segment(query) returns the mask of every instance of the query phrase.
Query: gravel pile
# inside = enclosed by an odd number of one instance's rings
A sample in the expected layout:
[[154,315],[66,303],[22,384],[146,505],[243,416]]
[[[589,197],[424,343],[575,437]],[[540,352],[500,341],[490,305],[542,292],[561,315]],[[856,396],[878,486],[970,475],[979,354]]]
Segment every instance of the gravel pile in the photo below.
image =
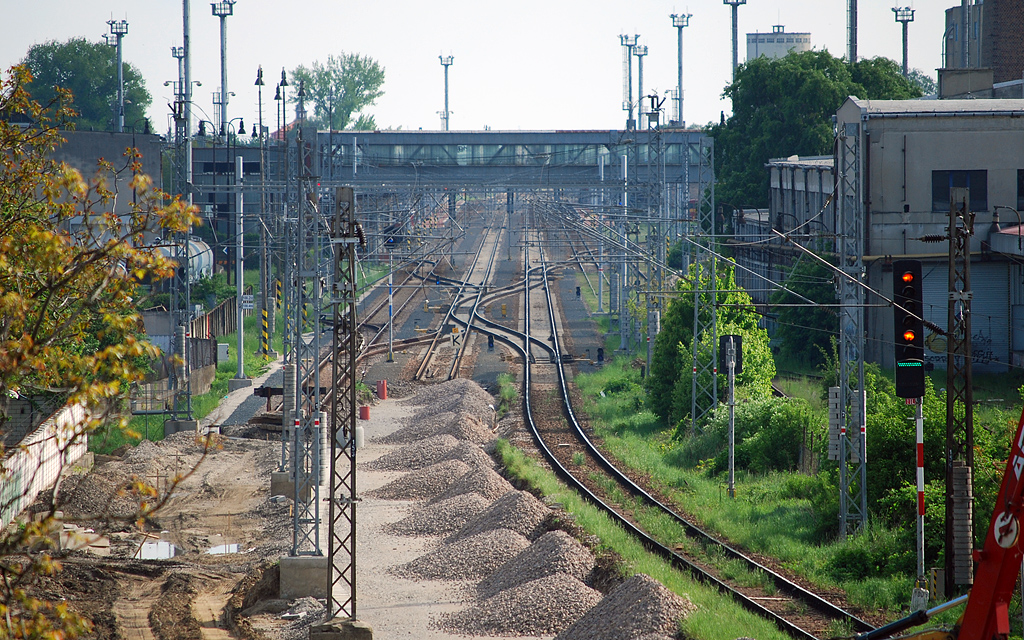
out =
[[417,470],[437,463],[446,459],[452,459],[448,455],[460,442],[451,435],[443,434],[408,445],[397,450],[383,455],[379,458],[366,464],[368,468],[379,470]]
[[387,444],[408,444],[417,442],[434,436],[446,434],[461,440],[467,440],[481,445],[486,444],[494,440],[495,436],[487,425],[470,413],[460,412],[439,412],[411,418],[409,425],[381,438],[380,442]]
[[457,459],[475,468],[482,468],[493,469],[495,465],[494,460],[484,451],[480,445],[467,441],[462,441],[444,455],[443,459]]
[[586,580],[595,565],[595,557],[586,547],[563,531],[555,530],[543,535],[521,553],[500,567],[478,584],[478,594],[484,598],[490,598],[501,592],[525,583],[557,574],[563,574],[582,582]]
[[549,512],[548,507],[528,493],[520,491],[511,491],[493,502],[490,507],[469,523],[453,536],[453,540],[474,536],[481,533],[497,529],[508,529],[532,540],[541,535],[545,518]]
[[486,576],[531,544],[525,537],[513,531],[505,529],[496,529],[481,534],[461,539],[441,546],[437,549],[411,561],[393,568],[392,572],[401,577],[441,580],[454,580],[479,579]]
[[127,477],[114,473],[108,473],[105,467],[92,473],[68,476],[58,495],[58,506],[68,519],[117,518],[128,518],[137,513],[139,508],[139,500],[128,493],[130,481]]
[[601,594],[585,585],[577,579],[563,573],[557,573],[516,586],[465,610],[444,616],[439,621],[439,625],[453,632],[480,635],[550,635],[558,633],[576,621],[601,600]]
[[475,467],[457,480],[440,495],[436,500],[442,500],[468,493],[476,493],[492,501],[502,497],[515,489],[508,481],[493,470],[485,467]]
[[370,496],[384,499],[399,500],[432,499],[440,495],[447,489],[459,478],[469,471],[470,467],[461,461],[450,460],[435,464],[407,474],[367,493]]
[[679,629],[679,621],[695,610],[695,605],[671,592],[653,578],[643,574],[637,574],[617,587],[574,624],[557,636],[556,640],[632,640],[639,637],[675,636]]
[[415,395],[410,402],[422,407],[416,411],[416,417],[422,417],[441,412],[465,412],[481,418],[490,417],[494,411],[489,406],[496,406],[495,399],[474,381],[462,379],[458,379],[427,387]]
[[458,531],[468,522],[479,515],[490,505],[491,501],[476,493],[464,493],[454,497],[427,505],[416,509],[403,519],[384,527],[385,531],[398,535],[413,536],[438,536],[449,535]]

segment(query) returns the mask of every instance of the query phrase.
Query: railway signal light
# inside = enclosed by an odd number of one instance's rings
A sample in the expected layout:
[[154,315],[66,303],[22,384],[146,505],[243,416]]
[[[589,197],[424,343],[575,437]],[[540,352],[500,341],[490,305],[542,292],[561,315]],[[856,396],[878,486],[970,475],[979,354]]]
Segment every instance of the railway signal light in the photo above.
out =
[[727,374],[728,370],[727,353],[727,347],[730,340],[732,340],[735,351],[735,357],[734,374],[739,375],[742,371],[742,335],[721,335],[719,338],[719,373]]
[[893,282],[895,353],[895,378],[896,396],[904,398],[916,398],[924,396],[925,391],[924,376],[924,341],[922,279],[922,269],[921,262],[917,260],[898,260],[893,263]]

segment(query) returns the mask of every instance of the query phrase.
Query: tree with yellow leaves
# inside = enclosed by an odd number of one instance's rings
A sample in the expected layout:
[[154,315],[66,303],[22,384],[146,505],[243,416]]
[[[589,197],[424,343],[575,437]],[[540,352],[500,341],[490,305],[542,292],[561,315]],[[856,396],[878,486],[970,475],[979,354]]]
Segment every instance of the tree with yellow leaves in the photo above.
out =
[[[77,407],[76,418],[59,422],[46,435],[60,465],[99,426],[120,420],[115,410],[132,383],[142,380],[141,364],[156,356],[158,350],[143,339],[135,303],[142,280],[169,278],[175,265],[146,241],[186,230],[196,217],[192,208],[154,188],[149,177],[142,174],[138,151],[129,148],[117,163],[100,161],[95,176],[88,177],[52,157],[62,140],[61,132],[73,116],[71,95],[59,88],[52,103],[40,105],[25,91],[32,78],[26,67],[14,67],[0,75],[0,437],[8,429],[10,399],[42,392],[57,393],[65,407]],[[0,535],[0,638],[73,638],[89,630],[89,623],[61,604],[34,599],[29,588],[36,577],[60,570],[51,550],[50,538],[56,525],[54,506],[30,523],[9,524],[25,502],[17,489],[36,479],[22,476],[42,473],[42,460],[33,467],[14,462],[19,452],[33,455],[24,445],[0,446],[0,525],[7,525]],[[161,503],[153,490],[140,482],[134,488],[140,499],[140,519]],[[118,188],[127,181],[134,194],[128,213],[114,213],[118,198],[130,198]]]

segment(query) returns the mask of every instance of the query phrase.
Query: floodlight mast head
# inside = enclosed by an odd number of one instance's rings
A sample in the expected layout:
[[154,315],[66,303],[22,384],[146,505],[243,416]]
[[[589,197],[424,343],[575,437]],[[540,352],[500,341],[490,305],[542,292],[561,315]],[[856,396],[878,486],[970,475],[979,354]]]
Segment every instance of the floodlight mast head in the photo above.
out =
[[914,21],[914,16],[915,10],[909,7],[893,7],[892,10],[895,15],[895,20],[898,22],[905,23]]
[[673,22],[673,27],[680,28],[684,28],[689,26],[689,21],[693,14],[671,14],[670,16]]
[[110,20],[106,23],[109,25],[111,34],[117,36],[123,36],[128,34],[128,22],[125,20],[118,21]]
[[212,11],[213,15],[219,17],[224,17],[233,15],[233,6],[237,0],[225,0],[220,2],[211,3]]

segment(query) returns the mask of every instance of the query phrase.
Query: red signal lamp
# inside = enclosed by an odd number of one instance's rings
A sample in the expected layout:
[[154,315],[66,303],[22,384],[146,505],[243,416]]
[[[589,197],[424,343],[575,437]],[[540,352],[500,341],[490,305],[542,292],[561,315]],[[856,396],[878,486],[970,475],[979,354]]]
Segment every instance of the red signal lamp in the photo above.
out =
[[902,273],[901,279],[905,283],[909,283],[913,282],[915,278],[913,273],[909,271]]
[[906,330],[903,334],[903,338],[908,342],[913,342],[916,336],[915,332],[912,330]]

